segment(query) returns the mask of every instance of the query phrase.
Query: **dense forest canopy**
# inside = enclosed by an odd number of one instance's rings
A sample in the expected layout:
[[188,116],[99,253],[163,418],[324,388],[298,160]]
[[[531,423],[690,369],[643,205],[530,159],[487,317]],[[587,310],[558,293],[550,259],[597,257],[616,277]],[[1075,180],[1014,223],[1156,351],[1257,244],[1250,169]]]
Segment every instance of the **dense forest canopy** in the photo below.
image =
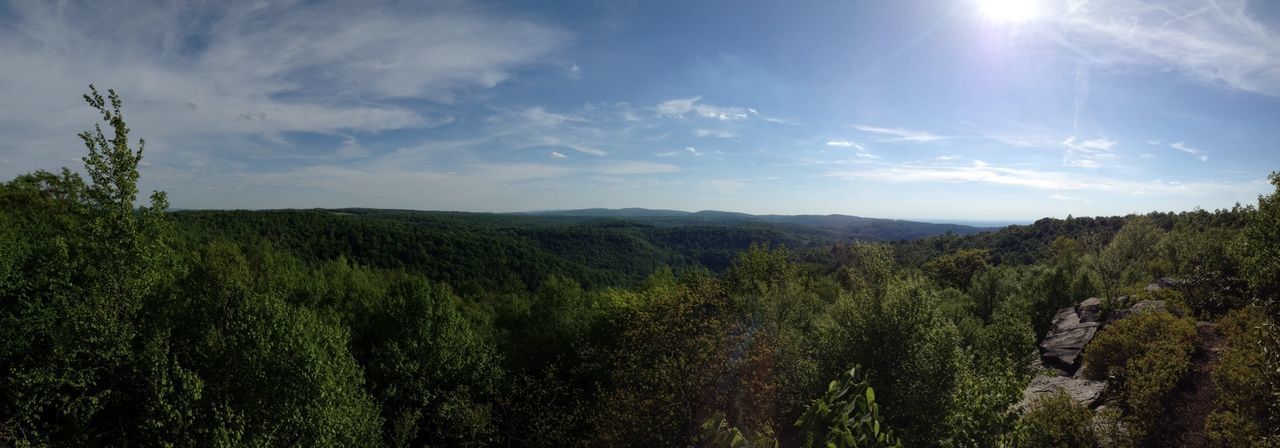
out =
[[[87,148],[83,171],[33,172],[0,184],[0,443],[22,446],[908,446],[1140,446],[1165,444],[1176,430],[1202,433],[1217,446],[1276,446],[1280,441],[1280,217],[1280,175],[1271,176],[1277,192],[1228,210],[1043,220],[993,231],[874,242],[818,225],[782,222],[663,222],[656,218],[563,218],[370,210],[214,211],[169,212],[164,192],[153,193],[145,206],[135,207],[143,142],[132,140],[116,94],[85,96],[107,126],[80,134]],[[1090,408],[1064,393],[1019,406],[1025,388],[1049,368],[1038,361],[1038,345],[1084,300],[1099,297],[1108,321],[1082,355],[1081,377],[1110,382],[1106,407]],[[1218,392],[1200,426],[1187,429],[1167,421],[1201,354],[1200,328],[1211,328],[1221,351],[1204,375]],[[1137,311],[1158,298],[1163,311]],[[1160,278],[1178,287],[1147,287]]]

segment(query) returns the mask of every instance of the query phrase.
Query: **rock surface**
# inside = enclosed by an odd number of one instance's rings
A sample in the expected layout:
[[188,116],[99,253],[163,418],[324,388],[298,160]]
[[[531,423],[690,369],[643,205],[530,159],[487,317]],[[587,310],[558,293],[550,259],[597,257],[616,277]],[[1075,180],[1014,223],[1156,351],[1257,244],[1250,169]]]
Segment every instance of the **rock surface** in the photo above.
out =
[[1083,322],[1099,322],[1102,311],[1102,300],[1099,298],[1089,298],[1079,304],[1076,308],[1076,312],[1080,321]]
[[1101,323],[1095,322],[1082,322],[1073,307],[1060,309],[1053,321],[1051,328],[1045,339],[1039,345],[1040,356],[1045,365],[1062,371],[1069,376],[1077,370],[1081,354],[1085,346],[1094,336]]
[[1129,308],[1111,311],[1108,315],[1106,321],[1109,323],[1143,312],[1170,312],[1167,303],[1163,300],[1145,300],[1135,304]]
[[[1035,369],[1049,368],[1056,371],[1057,375],[1044,375],[1035,377],[1023,392],[1023,400],[1015,406],[1019,410],[1023,410],[1039,397],[1063,389],[1078,402],[1091,408],[1100,404],[1107,387],[1107,382],[1084,379],[1081,356],[1086,346],[1103,326],[1124,318],[1143,312],[1170,312],[1168,304],[1162,300],[1145,300],[1125,309],[1117,309],[1107,312],[1106,319],[1102,320],[1103,299],[1090,298],[1073,307],[1069,307],[1058,310],[1044,339],[1038,346],[1039,357],[1030,364]],[[1177,287],[1177,281],[1168,278],[1159,280],[1151,285],[1157,288]],[[1113,298],[1111,304],[1127,303],[1128,297]],[[1119,425],[1119,422],[1104,422],[1099,423]],[[1197,325],[1199,329],[1207,325]]]
[[1039,376],[1034,378],[1023,392],[1023,399],[1016,407],[1023,410],[1040,397],[1057,392],[1059,390],[1065,391],[1076,401],[1087,407],[1092,408],[1100,402],[1106,387],[1106,381],[1097,381],[1059,376]]

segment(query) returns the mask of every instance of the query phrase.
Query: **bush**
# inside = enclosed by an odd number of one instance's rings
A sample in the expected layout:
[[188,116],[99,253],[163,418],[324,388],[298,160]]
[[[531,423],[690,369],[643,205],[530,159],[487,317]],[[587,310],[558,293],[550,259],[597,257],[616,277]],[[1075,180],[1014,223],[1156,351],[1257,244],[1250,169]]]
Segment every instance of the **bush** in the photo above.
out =
[[1196,330],[1194,322],[1187,318],[1177,318],[1165,312],[1146,312],[1116,322],[1099,333],[1087,348],[1084,357],[1085,375],[1094,380],[1109,379],[1113,387],[1119,390],[1122,401],[1137,432],[1143,433],[1152,428],[1165,412],[1164,399],[1177,385],[1189,368],[1191,354],[1195,348]]
[[1022,391],[1026,383],[1025,376],[1019,373],[1012,362],[1001,360],[991,363],[976,362],[972,352],[957,357],[956,368],[958,373],[956,386],[952,392],[950,409],[945,419],[946,434],[940,445],[946,447],[994,447],[1013,430],[1018,415],[1012,411],[1012,405],[1022,398]]
[[1014,445],[1030,447],[1091,448],[1096,446],[1097,435],[1094,430],[1092,411],[1075,401],[1066,391],[1045,396],[1034,402],[1026,413],[1019,420]]
[[1205,430],[1212,441],[1222,446],[1262,446],[1263,429],[1267,424],[1267,405],[1273,397],[1267,385],[1267,371],[1264,366],[1266,352],[1260,342],[1264,339],[1269,319],[1259,307],[1249,307],[1228,312],[1218,323],[1217,327],[1223,339],[1223,349],[1211,375],[1218,393],[1214,411],[1206,421]]

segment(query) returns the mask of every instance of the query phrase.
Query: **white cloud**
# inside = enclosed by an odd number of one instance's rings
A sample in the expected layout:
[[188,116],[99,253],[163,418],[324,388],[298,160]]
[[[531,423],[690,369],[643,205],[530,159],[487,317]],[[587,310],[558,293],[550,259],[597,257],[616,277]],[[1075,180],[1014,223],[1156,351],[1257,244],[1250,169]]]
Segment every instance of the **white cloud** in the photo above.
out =
[[1067,166],[1086,168],[1097,168],[1101,167],[1100,160],[1110,160],[1116,157],[1112,150],[1117,145],[1116,141],[1103,138],[1079,141],[1073,136],[1068,138],[1061,143],[1067,149],[1063,157],[1063,164]]
[[582,145],[578,144],[570,144],[568,145],[564,145],[571,149],[583,153],[599,157],[604,156],[608,154],[607,152],[600,149]]
[[1241,90],[1270,95],[1280,95],[1280,33],[1249,15],[1249,2],[1244,0],[1218,0],[1207,2],[1200,0],[1107,0],[1107,1],[1070,1],[1060,18],[1061,41],[1087,61],[1104,68],[1148,67],[1156,70],[1175,69],[1193,78]]
[[1203,162],[1207,162],[1208,158],[1207,154],[1203,150],[1187,145],[1183,142],[1180,141],[1170,144],[1170,147],[1193,156]]
[[438,126],[452,122],[452,116],[412,110],[398,99],[424,98],[453,103],[510,78],[512,71],[529,66],[567,41],[569,34],[557,28],[460,4],[353,4],[334,1],[313,2],[302,8],[290,2],[175,2],[142,0],[127,5],[109,2],[6,2],[6,26],[0,29],[0,52],[6,59],[0,66],[0,97],[6,100],[0,115],[0,131],[7,139],[1,150],[45,159],[36,167],[81,151],[65,140],[95,118],[79,98],[89,82],[121,92],[134,133],[151,140],[149,162],[167,165],[196,151],[220,155],[233,151],[264,153],[282,146],[281,134],[295,132],[342,134]]
[[711,137],[718,138],[731,138],[735,136],[732,132],[721,130],[699,129],[694,130],[694,135],[699,138]]
[[830,140],[826,142],[826,146],[839,147],[850,147],[855,148],[859,151],[865,150],[865,147],[858,143],[853,141],[840,139],[842,140]]
[[695,156],[700,156],[701,154],[700,152],[696,150],[696,148],[690,146],[685,148],[685,151]]
[[601,174],[612,175],[624,175],[655,174],[672,173],[680,170],[678,166],[667,164],[637,161],[626,161],[598,166],[595,171]]
[[928,132],[915,131],[898,128],[890,128],[861,125],[855,125],[853,128],[870,133],[888,136],[884,141],[907,141],[924,143],[944,139],[945,137],[932,134]]
[[568,157],[564,154],[559,152],[553,151],[548,155],[552,158],[557,159],[564,159]]
[[519,114],[530,123],[537,126],[551,127],[559,125],[567,121],[584,121],[580,118],[546,111],[542,106],[525,109]]
[[933,160],[944,161],[959,160],[957,159],[963,158],[962,157],[955,155],[941,155],[933,158]]
[[909,164],[871,164],[862,169],[828,172],[828,176],[852,179],[867,179],[892,183],[964,183],[1019,187],[1059,192],[1068,191],[1088,191],[1135,195],[1163,194],[1168,195],[1217,195],[1226,194],[1239,195],[1258,190],[1261,181],[1249,182],[1184,182],[1155,180],[1143,181],[1119,180],[1101,176],[1083,176],[1078,173],[1047,171],[996,166],[979,161],[966,166],[936,166]]
[[749,118],[748,109],[737,107],[723,107],[700,103],[701,95],[696,97],[669,100],[659,104],[656,109],[660,116],[682,117],[691,112],[703,117],[716,119],[724,121],[731,120],[739,120]]

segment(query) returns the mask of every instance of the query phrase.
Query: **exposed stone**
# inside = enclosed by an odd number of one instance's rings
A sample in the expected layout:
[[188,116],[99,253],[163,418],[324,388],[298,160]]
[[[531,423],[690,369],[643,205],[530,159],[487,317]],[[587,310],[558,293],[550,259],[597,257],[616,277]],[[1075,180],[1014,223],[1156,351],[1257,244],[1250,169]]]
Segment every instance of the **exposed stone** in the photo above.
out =
[[1023,399],[1015,406],[1020,410],[1025,409],[1038,398],[1061,390],[1064,391],[1076,401],[1087,407],[1092,408],[1101,401],[1106,385],[1106,381],[1097,381],[1058,376],[1038,376],[1032,380],[1023,392]]
[[1096,322],[1100,320],[1102,309],[1102,299],[1094,297],[1096,298],[1090,298],[1080,303],[1076,308],[1076,312],[1081,322]]
[[1163,289],[1175,288],[1181,285],[1182,282],[1179,280],[1167,277],[1163,277],[1165,278],[1158,279],[1154,284]]
[[1168,312],[1168,306],[1164,300],[1145,300],[1135,304],[1129,308],[1129,313],[1134,314],[1150,311],[1161,312]]
[[1092,339],[1101,323],[1096,322],[1081,322],[1074,308],[1063,308],[1056,314],[1051,328],[1045,339],[1039,345],[1039,350],[1045,365],[1060,370],[1069,375],[1076,371],[1081,354],[1086,344]]
[[1149,292],[1156,292],[1166,288],[1161,287],[1158,283],[1151,283],[1146,286],[1145,290]]

